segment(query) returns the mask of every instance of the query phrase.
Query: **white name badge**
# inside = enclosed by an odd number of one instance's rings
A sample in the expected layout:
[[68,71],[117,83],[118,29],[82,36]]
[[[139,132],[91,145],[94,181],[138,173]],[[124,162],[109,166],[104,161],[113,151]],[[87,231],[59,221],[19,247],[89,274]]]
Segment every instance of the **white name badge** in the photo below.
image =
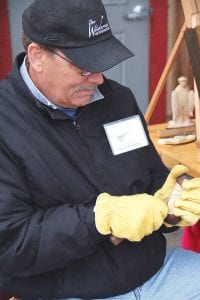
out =
[[139,116],[140,115],[136,115],[131,117],[104,124],[104,129],[110,145],[113,155],[117,155],[123,153],[143,147],[148,145],[149,143],[141,120]]

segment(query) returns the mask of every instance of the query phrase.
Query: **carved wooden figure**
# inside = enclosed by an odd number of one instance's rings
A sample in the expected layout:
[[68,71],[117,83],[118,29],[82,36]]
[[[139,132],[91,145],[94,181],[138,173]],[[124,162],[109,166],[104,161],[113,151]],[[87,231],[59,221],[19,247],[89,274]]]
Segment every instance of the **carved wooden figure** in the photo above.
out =
[[172,92],[171,96],[172,116],[172,120],[169,121],[168,126],[169,128],[176,127],[182,127],[193,126],[194,124],[193,119],[192,121],[194,106],[194,91],[189,89],[188,80],[186,77],[182,76],[177,79],[178,83],[178,85]]

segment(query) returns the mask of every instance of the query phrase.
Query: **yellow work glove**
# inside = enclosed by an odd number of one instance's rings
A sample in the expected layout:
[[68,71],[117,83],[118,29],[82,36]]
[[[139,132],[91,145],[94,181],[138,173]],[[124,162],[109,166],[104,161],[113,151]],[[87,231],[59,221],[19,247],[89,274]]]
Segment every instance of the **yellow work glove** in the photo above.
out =
[[101,193],[97,198],[95,209],[95,221],[97,229],[102,235],[111,234],[116,237],[120,238],[124,238],[133,241],[139,241],[145,236],[150,234],[154,231],[160,228],[168,212],[168,208],[166,204],[155,197],[147,194],[139,194],[127,196],[113,196],[107,193]]
[[171,195],[176,183],[177,178],[182,175],[187,173],[189,169],[185,166],[181,165],[175,165],[177,166],[173,167],[168,176],[163,186],[153,195],[157,197],[161,200],[167,201]]
[[181,217],[181,221],[176,225],[179,226],[191,226],[195,224],[199,221],[200,217],[200,178],[195,178],[190,180],[182,182],[182,190],[180,198],[178,198],[174,201],[172,211],[174,215],[179,216]]

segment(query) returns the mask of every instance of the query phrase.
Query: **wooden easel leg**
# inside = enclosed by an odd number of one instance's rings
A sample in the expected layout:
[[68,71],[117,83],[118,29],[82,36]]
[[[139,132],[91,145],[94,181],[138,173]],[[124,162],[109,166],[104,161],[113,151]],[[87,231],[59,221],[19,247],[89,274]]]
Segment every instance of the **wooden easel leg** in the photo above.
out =
[[157,103],[159,99],[159,97],[166,82],[169,71],[170,71],[174,61],[177,55],[181,45],[183,39],[184,33],[184,32],[186,29],[186,23],[184,23],[181,29],[173,48],[167,62],[163,71],[160,78],[152,97],[147,108],[145,115],[146,122],[149,123],[150,120]]

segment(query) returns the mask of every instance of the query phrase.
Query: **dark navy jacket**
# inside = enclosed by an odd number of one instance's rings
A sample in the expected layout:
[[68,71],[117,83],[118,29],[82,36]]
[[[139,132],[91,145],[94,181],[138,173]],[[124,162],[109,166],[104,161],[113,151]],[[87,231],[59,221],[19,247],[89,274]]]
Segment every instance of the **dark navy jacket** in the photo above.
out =
[[36,100],[24,83],[19,72],[19,67],[22,62],[24,53],[17,58],[14,68],[7,78],[0,83],[0,288],[6,292],[27,300],[42,298],[47,299],[69,297],[79,297],[85,299],[111,296],[127,292],[140,285],[158,271],[164,261],[166,242],[160,230],[146,237],[140,242],[132,243],[125,241],[116,247],[111,244],[109,237],[100,235],[96,230],[93,210],[97,195],[104,191],[114,195],[126,195],[146,192],[152,194],[162,185],[168,173],[150,141],[148,146],[114,156],[112,152],[104,131],[103,124],[136,115],[141,117],[148,137],[143,117],[130,90],[113,81],[105,79],[105,83],[99,87],[104,99],[94,102],[80,109],[75,122],[61,112],[46,107]]

